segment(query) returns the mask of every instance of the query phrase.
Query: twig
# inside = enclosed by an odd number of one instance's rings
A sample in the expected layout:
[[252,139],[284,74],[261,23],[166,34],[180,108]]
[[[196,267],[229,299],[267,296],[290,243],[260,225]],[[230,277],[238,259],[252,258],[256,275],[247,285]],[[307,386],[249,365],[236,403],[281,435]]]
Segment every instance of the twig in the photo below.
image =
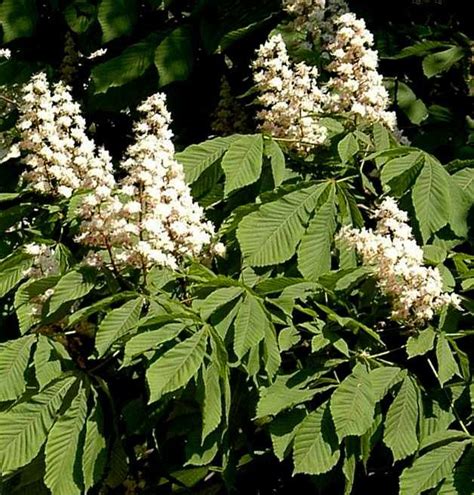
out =
[[4,95],[0,94],[0,99],[11,105],[16,107],[17,105],[17,103],[13,100]]

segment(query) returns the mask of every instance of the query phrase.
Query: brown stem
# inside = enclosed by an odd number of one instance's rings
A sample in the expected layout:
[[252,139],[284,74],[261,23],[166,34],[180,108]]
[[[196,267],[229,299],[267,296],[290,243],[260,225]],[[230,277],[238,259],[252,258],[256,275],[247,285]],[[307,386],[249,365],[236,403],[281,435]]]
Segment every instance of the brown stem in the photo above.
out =
[[17,105],[17,103],[15,101],[4,95],[0,94],[0,99],[11,105],[16,107]]

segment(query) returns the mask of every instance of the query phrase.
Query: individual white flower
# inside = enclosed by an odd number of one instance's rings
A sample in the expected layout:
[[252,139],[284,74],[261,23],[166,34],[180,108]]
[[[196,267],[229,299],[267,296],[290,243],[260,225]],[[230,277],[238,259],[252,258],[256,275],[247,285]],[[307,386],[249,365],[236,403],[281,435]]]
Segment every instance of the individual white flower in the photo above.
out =
[[104,56],[107,52],[108,51],[107,48],[101,48],[89,54],[86,58],[90,60],[91,60]]
[[431,319],[444,307],[450,305],[460,308],[460,299],[458,295],[443,292],[443,284],[441,274],[437,268],[423,266],[423,252],[414,239],[411,228],[407,223],[408,215],[404,211],[399,209],[395,200],[391,198],[386,198],[375,212],[374,217],[377,221],[376,229],[355,229],[345,228],[341,230],[339,236],[358,250],[364,264],[373,268],[377,283],[382,292],[388,297],[392,306],[392,318],[411,326],[421,326]]
[[1,48],[0,51],[0,59],[4,59],[8,60],[10,59],[12,54],[10,49],[6,48]]

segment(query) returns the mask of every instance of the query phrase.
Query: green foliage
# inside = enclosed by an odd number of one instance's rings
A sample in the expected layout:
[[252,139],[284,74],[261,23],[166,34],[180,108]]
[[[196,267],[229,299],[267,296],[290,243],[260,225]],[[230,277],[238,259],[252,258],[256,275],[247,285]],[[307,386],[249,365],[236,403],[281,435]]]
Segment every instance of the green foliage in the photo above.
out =
[[192,69],[193,63],[193,48],[191,40],[191,32],[189,26],[183,26],[174,30],[168,35],[164,39],[158,46],[155,52],[154,61],[159,73],[160,81],[160,86],[164,86],[173,82],[184,80],[188,78]]
[[398,392],[387,413],[384,431],[384,442],[392,451],[395,461],[402,459],[414,453],[418,446],[417,430],[418,416],[418,391],[416,385],[411,377],[407,376],[403,381]]
[[417,459],[410,468],[405,469],[400,479],[400,495],[413,495],[421,493],[426,490],[436,487],[437,484],[448,476],[466,448],[468,442],[452,442],[448,444],[431,451]]
[[21,396],[25,391],[26,387],[25,374],[29,361],[32,346],[35,341],[34,336],[29,335],[0,345],[0,401],[7,401],[14,400]]
[[94,67],[91,74],[94,82],[94,88],[96,93],[105,93],[111,88],[116,87],[120,87],[138,78],[144,74],[153,63],[155,44],[150,40],[145,40],[131,46],[124,50],[120,55]]
[[137,4],[136,0],[101,0],[98,10],[98,18],[103,34],[103,41],[108,42],[118,37],[129,34],[131,33],[137,18]]
[[293,456],[295,468],[294,473],[302,473],[315,475],[324,473],[328,471],[337,463],[340,453],[338,447],[338,443],[334,428],[331,422],[328,404],[326,403],[321,406],[305,418],[298,427],[294,441]]
[[208,332],[205,326],[191,337],[178,344],[168,351],[156,361],[151,363],[147,372],[147,380],[150,390],[150,403],[159,399],[165,394],[176,390],[184,386],[195,376],[202,364],[206,351],[206,346],[208,338]]
[[0,23],[3,29],[3,37],[5,42],[9,42],[18,38],[31,36],[35,30],[37,19],[37,13],[35,3],[33,0],[4,0],[0,6]]
[[262,167],[263,140],[261,135],[254,136],[243,136],[231,144],[222,161],[222,165],[226,178],[224,190],[224,194],[227,196],[234,191],[257,181],[261,175]]
[[346,378],[337,389],[332,396],[330,406],[331,413],[339,440],[351,435],[362,435],[372,426],[375,405],[375,401],[369,376],[366,370],[361,366],[353,370],[353,373]]

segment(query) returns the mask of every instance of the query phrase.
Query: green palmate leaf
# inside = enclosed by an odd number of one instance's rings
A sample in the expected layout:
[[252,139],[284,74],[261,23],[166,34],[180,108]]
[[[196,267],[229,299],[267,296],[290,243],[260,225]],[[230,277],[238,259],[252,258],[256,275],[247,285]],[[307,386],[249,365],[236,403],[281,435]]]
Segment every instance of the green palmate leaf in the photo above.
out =
[[347,436],[352,435],[362,435],[369,429],[372,424],[374,415],[375,402],[369,374],[362,366],[358,366],[353,371],[338,387],[331,397],[330,409],[339,439],[341,440]]
[[139,319],[142,308],[144,303],[143,298],[139,297],[126,303],[121,307],[110,312],[104,319],[97,330],[95,346],[99,356],[102,356],[114,343],[125,335],[135,326]]
[[428,117],[428,109],[422,100],[417,98],[417,97],[411,88],[406,84],[398,80],[397,87],[398,88],[397,95],[397,103],[400,108],[405,114],[411,122],[418,125],[419,124]]
[[237,140],[240,136],[231,136],[227,137],[219,137],[200,144],[190,146],[183,151],[175,155],[176,158],[183,166],[187,183],[192,184],[212,165],[218,161],[227,151],[232,143]]
[[67,410],[62,414],[54,424],[48,436],[45,449],[46,470],[44,479],[45,483],[51,491],[52,495],[79,495],[84,492],[81,487],[82,484],[75,474],[75,469],[76,459],[78,452],[77,448],[80,434],[83,429],[87,414],[87,408],[88,388],[83,384],[81,384],[77,393]]
[[395,158],[388,161],[382,168],[381,175],[382,184],[394,194],[401,196],[412,186],[416,178],[420,172],[423,166],[423,157],[422,153],[417,152],[413,153],[410,153],[404,156]]
[[474,447],[471,446],[468,451],[457,465],[455,470],[452,476],[453,482],[456,492],[452,491],[448,493],[456,493],[456,495],[471,495],[474,491],[474,470],[471,468],[474,464]]
[[318,210],[313,218],[310,222],[308,228],[303,236],[298,251],[298,268],[305,278],[311,280],[315,280],[331,269],[331,248],[336,227],[336,216],[335,189],[333,185],[329,185],[329,197]]
[[439,381],[442,386],[448,381],[456,374],[459,374],[459,368],[456,362],[448,341],[444,333],[440,333],[438,337],[436,348],[436,355],[438,363],[438,377]]
[[427,450],[432,450],[444,444],[450,443],[454,441],[468,440],[470,438],[469,434],[459,430],[449,430],[444,430],[438,431],[424,438],[419,447],[419,451],[422,453]]
[[246,263],[251,266],[266,266],[285,262],[295,254],[295,250],[303,235],[311,214],[317,206],[319,197],[326,188],[326,184],[312,186],[292,192],[278,200],[264,205],[257,211],[245,217],[241,222],[237,231],[237,235]]
[[474,168],[465,168],[455,173],[452,177],[455,183],[462,189],[464,193],[466,193],[470,200],[474,202]]
[[410,46],[403,48],[397,55],[390,57],[385,58],[400,59],[409,57],[414,56],[423,56],[438,48],[449,47],[450,45],[449,43],[438,41],[426,40],[417,42]]
[[19,193],[0,193],[0,203],[10,201],[15,199],[21,196],[21,194]]
[[3,474],[17,469],[31,462],[38,454],[56,418],[58,412],[63,403],[63,399],[75,381],[75,377],[68,377],[54,383],[38,394],[34,396],[27,402],[21,403],[6,412],[0,412],[0,470]]
[[342,468],[345,480],[344,495],[351,495],[355,477],[356,466],[357,460],[357,454],[353,446],[353,442],[349,443],[346,439],[344,462]]
[[63,276],[54,288],[54,292],[50,300],[49,309],[49,313],[51,314],[58,310],[62,304],[78,299],[88,294],[94,287],[96,276],[95,270],[82,268],[76,271],[73,271]]
[[272,171],[272,174],[275,187],[280,186],[284,180],[287,173],[287,170],[285,164],[285,158],[283,153],[279,145],[274,140],[270,139],[265,141],[264,146],[266,156],[269,158]]
[[353,157],[358,153],[359,149],[359,145],[357,140],[353,133],[350,133],[343,138],[338,144],[338,153],[342,163],[346,163],[352,160]]
[[449,220],[449,224],[452,231],[458,236],[462,238],[467,238],[469,231],[469,225],[470,221],[469,217],[471,209],[474,203],[474,197],[470,197],[458,184],[455,180],[450,180],[450,200],[451,206]]
[[234,322],[234,352],[240,360],[253,347],[259,344],[265,335],[265,327],[270,325],[269,319],[262,302],[256,297],[246,294],[240,306]]
[[384,418],[381,412],[381,409],[379,405],[377,405],[375,411],[375,417],[373,422],[371,426],[367,432],[360,437],[360,457],[363,463],[365,468],[367,468],[367,464],[373,449],[380,441],[382,428],[381,427]]
[[346,184],[342,183],[337,183],[337,193],[339,213],[340,214],[343,225],[351,225],[357,227],[361,227],[364,225],[364,221],[356,200],[354,196],[350,191]]
[[155,54],[155,64],[159,73],[159,81],[161,87],[173,82],[187,79],[191,72],[193,64],[193,46],[191,29],[187,26],[181,26],[172,31],[159,45],[156,49]]
[[403,376],[401,368],[395,367],[381,367],[370,371],[369,375],[372,386],[372,389],[375,401],[378,402],[383,399],[390,389],[392,387],[403,379]]
[[64,16],[66,21],[71,30],[77,33],[84,33],[89,29],[96,20],[97,12],[97,7],[89,3],[85,0],[75,0],[64,9]]
[[155,47],[155,43],[146,40],[126,48],[120,55],[94,67],[91,72],[95,93],[104,93],[110,88],[122,86],[142,76],[153,63]]
[[186,455],[186,459],[185,466],[205,466],[211,464],[219,450],[219,445],[221,441],[221,435],[219,431],[216,431],[212,433],[201,443],[198,431],[193,431],[190,435],[185,449]]
[[149,367],[147,371],[147,380],[150,391],[150,403],[158,400],[165,394],[176,390],[186,385],[194,376],[201,366],[205,355],[208,336],[208,330],[204,326],[200,331],[196,332],[193,336],[180,343],[156,359]]
[[261,135],[251,135],[247,136],[242,136],[232,143],[228,151],[222,159],[222,167],[224,171],[226,179],[224,187],[224,194],[227,196],[234,191],[251,184],[257,181],[261,175],[263,158],[262,159],[263,149],[263,139]]
[[464,57],[467,53],[464,48],[457,46],[453,46],[445,50],[428,55],[424,59],[422,64],[424,74],[429,78],[442,72],[449,70],[453,65]]
[[450,177],[441,164],[432,157],[425,155],[425,163],[417,179],[413,188],[412,197],[416,215],[424,241],[426,242],[430,236],[448,223],[450,208]]
[[392,450],[393,456],[395,461],[402,459],[414,453],[418,446],[417,430],[418,418],[418,390],[416,385],[410,376],[406,376],[395,398],[388,411],[384,427],[384,443]]
[[42,389],[61,375],[62,371],[61,361],[62,359],[66,360],[68,358],[67,351],[59,344],[42,335],[38,335],[38,340],[34,355],[35,375],[41,390]]
[[[388,131],[385,126],[379,123],[375,123],[372,130],[375,147],[376,152],[385,151],[390,149],[390,135]],[[383,163],[384,159],[378,161],[376,160],[377,165]]]
[[130,34],[137,19],[137,4],[136,0],[101,0],[98,13],[98,19],[102,29],[104,42],[108,42],[118,37]]
[[96,484],[103,474],[106,460],[107,446],[106,438],[104,436],[104,420],[102,408],[96,397],[95,403],[87,419],[85,427],[86,429],[82,459],[82,469],[84,484],[84,488],[86,493],[90,488]]
[[3,29],[3,42],[9,42],[18,38],[31,36],[34,32],[36,25],[38,16],[37,12],[36,3],[34,0],[3,0],[0,6],[0,23]]
[[29,362],[32,344],[36,341],[35,336],[27,336],[1,344],[0,345],[0,402],[5,401],[14,400],[21,396],[26,391],[26,384],[25,373]]
[[94,303],[89,306],[82,308],[74,312],[74,314],[70,315],[68,321],[68,328],[76,324],[80,321],[108,308],[111,304],[118,302],[131,299],[136,297],[136,292],[122,292],[118,294],[113,295],[100,300]]
[[424,355],[434,347],[434,341],[436,334],[431,326],[415,335],[408,338],[406,351],[407,349],[408,358],[410,359],[416,356]]
[[263,341],[263,356],[264,366],[268,377],[272,380],[280,368],[281,364],[281,359],[280,350],[275,329],[273,325],[269,324],[264,327],[265,331],[265,335]]
[[219,425],[222,418],[222,406],[220,380],[220,368],[214,361],[203,371],[204,396],[202,408],[202,432],[201,436],[203,442]]
[[301,341],[301,336],[297,328],[293,326],[280,330],[278,337],[278,343],[280,348],[283,352],[287,351],[297,344]]
[[313,389],[308,390],[290,386],[287,382],[291,382],[291,376],[278,376],[276,380],[271,386],[260,390],[260,398],[257,405],[256,418],[259,418],[271,415],[277,415],[284,410],[312,399],[319,390]]
[[306,412],[304,408],[299,408],[279,414],[271,423],[269,428],[274,454],[281,462],[287,456],[294,439],[299,426],[306,416]]
[[[421,442],[436,433],[446,431],[455,419],[455,417],[449,406],[445,401],[431,400],[425,398],[425,400],[420,402],[420,410],[427,411],[419,417],[420,429],[420,438]],[[429,411],[429,414],[425,413]]]
[[44,296],[45,292],[56,285],[59,280],[60,276],[53,276],[36,280],[33,279],[21,285],[15,293],[14,304],[19,324],[19,329],[22,334],[26,333],[31,327],[39,322],[42,316],[37,309],[43,306],[34,300],[39,296]]
[[202,318],[206,320],[220,308],[238,297],[243,293],[243,289],[240,287],[225,287],[213,291],[206,299],[197,301],[196,300],[195,307],[199,312]]
[[328,403],[325,403],[305,418],[298,428],[295,435],[293,451],[294,473],[302,473],[314,475],[325,473],[334,467],[340,457],[339,444],[331,419]]
[[32,263],[31,257],[19,251],[0,261],[0,297],[2,297],[17,285],[24,277],[24,272],[30,268]]
[[116,439],[111,448],[108,470],[106,481],[108,487],[115,488],[122,484],[127,477],[128,469],[128,462],[127,455],[124,449],[122,441],[118,439]]
[[170,341],[174,339],[184,330],[185,326],[183,323],[170,323],[164,325],[158,329],[141,333],[133,337],[126,343],[125,350],[124,364],[127,364],[140,355],[151,350],[155,349],[162,344]]
[[432,245],[426,245],[422,247],[423,251],[423,257],[426,263],[437,265],[442,263],[445,261],[447,254],[447,250],[443,247]]
[[441,481],[449,475],[460,458],[469,442],[453,442],[431,451],[415,460],[412,466],[404,470],[400,478],[400,495],[418,495],[427,490],[435,487]]

